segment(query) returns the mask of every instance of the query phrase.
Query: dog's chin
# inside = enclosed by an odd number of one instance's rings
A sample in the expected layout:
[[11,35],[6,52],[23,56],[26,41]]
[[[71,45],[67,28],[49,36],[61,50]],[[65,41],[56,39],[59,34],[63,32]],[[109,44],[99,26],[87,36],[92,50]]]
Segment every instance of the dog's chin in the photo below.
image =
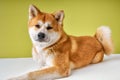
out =
[[51,40],[49,39],[41,39],[43,40],[38,39],[34,41],[37,41],[35,42],[43,43],[47,43]]
[[46,39],[44,40],[35,40],[35,44],[34,42],[35,45],[40,47],[43,48],[47,47],[55,43],[56,41],[52,39]]
[[52,45],[51,42],[52,44],[52,40],[48,39],[44,39],[46,40],[34,40],[34,44],[37,46],[38,46],[42,48],[48,47],[48,46]]

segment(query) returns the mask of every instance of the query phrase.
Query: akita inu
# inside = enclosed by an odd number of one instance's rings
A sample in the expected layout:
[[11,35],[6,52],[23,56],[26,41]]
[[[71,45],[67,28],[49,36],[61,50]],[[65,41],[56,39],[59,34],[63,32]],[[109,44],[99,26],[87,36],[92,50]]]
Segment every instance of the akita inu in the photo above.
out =
[[111,54],[113,51],[113,46],[111,38],[111,32],[109,28],[110,27],[105,27],[103,26],[97,29],[97,30],[94,36],[85,36],[77,37],[68,35],[64,32],[63,27],[64,11],[62,10],[52,13],[46,13],[42,12],[37,8],[33,5],[30,5],[29,10],[29,15],[28,28],[31,40],[32,40],[33,46],[32,51],[33,59],[39,64],[40,68],[39,70],[33,71],[30,72],[24,75],[22,75],[18,77],[13,78],[10,80],[53,80],[59,78],[65,77],[70,75],[71,74],[71,70],[74,69],[80,68],[89,64],[96,63],[98,63],[102,61],[104,56],[104,52],[107,55]]

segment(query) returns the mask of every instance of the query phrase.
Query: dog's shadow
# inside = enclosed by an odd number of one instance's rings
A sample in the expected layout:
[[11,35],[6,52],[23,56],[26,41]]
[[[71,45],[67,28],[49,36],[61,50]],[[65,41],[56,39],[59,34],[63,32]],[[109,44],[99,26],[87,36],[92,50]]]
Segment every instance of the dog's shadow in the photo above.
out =
[[[73,71],[72,75],[75,75],[75,73],[84,74],[85,73],[86,74],[88,72],[92,72],[94,68],[95,69],[96,68],[97,70],[97,68],[101,69],[101,65],[103,68],[103,65],[107,65],[108,66],[112,64],[112,62],[115,67],[115,65],[120,64],[120,55],[116,54],[115,55],[107,56],[105,56],[104,60],[102,62],[95,64],[91,64],[87,66],[83,67],[79,69],[73,70],[72,73]],[[116,64],[114,65],[114,63],[118,63]]]
[[120,59],[120,55],[118,54],[114,54],[116,55],[109,56],[105,56],[106,58],[107,59],[103,60],[103,63],[114,61],[119,61]]

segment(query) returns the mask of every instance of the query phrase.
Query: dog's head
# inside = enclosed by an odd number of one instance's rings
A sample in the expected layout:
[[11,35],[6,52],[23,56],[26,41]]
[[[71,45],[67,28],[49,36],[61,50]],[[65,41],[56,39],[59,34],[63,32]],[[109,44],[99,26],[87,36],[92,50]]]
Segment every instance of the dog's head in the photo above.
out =
[[38,8],[33,5],[30,5],[29,10],[29,18],[28,25],[30,37],[33,43],[33,44],[45,47],[46,46],[52,45],[53,44],[60,39],[62,31],[64,30],[62,30],[63,22],[64,14],[63,10],[58,11],[53,13],[47,13],[41,12]]

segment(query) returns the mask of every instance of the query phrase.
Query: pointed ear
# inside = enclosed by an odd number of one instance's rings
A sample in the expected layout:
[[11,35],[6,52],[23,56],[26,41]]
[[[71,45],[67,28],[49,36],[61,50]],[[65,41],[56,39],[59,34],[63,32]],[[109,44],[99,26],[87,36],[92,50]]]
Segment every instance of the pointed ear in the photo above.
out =
[[29,20],[37,16],[38,14],[39,12],[40,14],[40,11],[36,6],[32,5],[30,5],[29,8]]
[[53,14],[55,18],[58,22],[60,24],[64,23],[63,22],[64,16],[64,11],[62,10],[58,11],[53,13]]

